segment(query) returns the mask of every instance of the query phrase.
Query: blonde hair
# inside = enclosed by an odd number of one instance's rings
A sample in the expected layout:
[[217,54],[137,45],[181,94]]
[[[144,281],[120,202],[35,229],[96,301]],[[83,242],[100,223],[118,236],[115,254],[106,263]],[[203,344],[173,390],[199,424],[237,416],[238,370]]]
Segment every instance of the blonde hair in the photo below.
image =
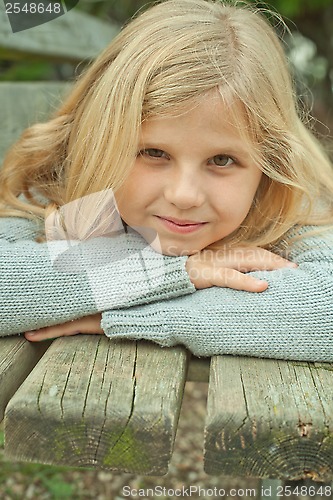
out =
[[[154,115],[167,115],[184,112],[207,92],[217,88],[223,100],[233,109],[232,102],[241,103],[242,115],[247,118],[242,133],[249,135],[256,145],[258,164],[264,173],[252,207],[244,223],[229,239],[254,243],[260,246],[267,246],[279,240],[292,227],[298,224],[331,225],[333,216],[333,181],[332,166],[317,140],[302,122],[290,73],[282,45],[270,24],[260,12],[245,2],[230,2],[207,0],[167,0],[153,6],[128,24],[80,78],[70,95],[50,121],[30,127],[8,153],[0,175],[2,199],[1,216],[46,217],[52,210],[79,198],[107,189],[117,191],[128,175],[136,157],[142,121]],[[37,201],[36,193],[50,200],[46,207]],[[28,200],[28,204],[18,198],[22,193]],[[240,121],[235,107],[235,121]]]

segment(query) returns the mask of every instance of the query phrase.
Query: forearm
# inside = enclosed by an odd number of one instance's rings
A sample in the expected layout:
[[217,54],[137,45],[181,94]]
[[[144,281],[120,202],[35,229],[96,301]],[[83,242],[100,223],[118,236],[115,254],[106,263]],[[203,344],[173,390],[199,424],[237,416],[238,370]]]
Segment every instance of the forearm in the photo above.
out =
[[258,294],[216,287],[198,291],[192,296],[177,298],[161,303],[132,308],[126,311],[111,311],[103,313],[102,327],[109,338],[127,338],[152,340],[164,346],[183,344],[197,356],[206,356],[227,354],[286,359],[318,361],[333,361],[333,318],[332,314],[333,292],[332,280],[305,269],[296,271],[284,270],[277,281],[274,276],[277,271],[254,273],[268,280],[269,288],[265,292]]
[[[0,336],[18,333],[60,323],[99,312],[105,309],[122,308],[191,293],[195,290],[185,270],[185,258],[166,257],[156,254],[136,232],[129,235],[124,234],[113,238],[96,238],[78,246],[74,246],[67,251],[59,251],[59,242],[45,243],[36,243],[32,241],[18,241],[11,243],[1,239],[0,278]],[[63,241],[60,246],[67,244]]]
[[333,361],[333,257],[332,232],[324,237],[309,237],[297,242],[290,248],[289,257],[298,264],[298,268],[247,273],[267,281],[269,285],[267,290],[261,293],[254,293],[226,288],[215,287],[198,291],[192,296],[176,298],[162,303],[103,313],[102,326],[107,336],[114,338],[148,339],[165,346],[183,344],[195,354],[201,356],[229,354],[300,360]]

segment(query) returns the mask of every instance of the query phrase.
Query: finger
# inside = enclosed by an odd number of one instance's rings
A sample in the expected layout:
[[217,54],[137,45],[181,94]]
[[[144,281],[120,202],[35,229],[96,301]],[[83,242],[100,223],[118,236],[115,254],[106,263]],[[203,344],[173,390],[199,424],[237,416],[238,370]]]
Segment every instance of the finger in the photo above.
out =
[[297,264],[286,259],[272,252],[263,249],[259,249],[262,250],[256,254],[249,254],[246,259],[248,263],[252,265],[251,271],[260,270],[275,270],[285,268],[296,268]]
[[32,342],[37,342],[50,339],[54,339],[63,336],[68,336],[75,335],[80,333],[77,329],[69,328],[65,326],[61,325],[46,327],[38,330],[26,332],[24,335],[26,339]]
[[57,337],[53,335],[53,338],[48,332],[40,331],[33,331],[29,332],[25,332],[24,335],[25,339],[31,342],[38,342],[46,340],[48,340],[56,338]]
[[220,262],[218,254],[215,259],[215,265],[218,264],[224,267],[232,268],[241,272],[260,271],[265,270],[270,271],[285,268],[296,268],[298,265],[274,253],[264,249],[256,247],[251,248],[241,248],[235,249],[223,256]]
[[267,281],[261,280],[256,278],[252,276],[247,275],[233,269],[225,268],[215,271],[213,279],[213,285],[223,287],[257,293],[265,291],[268,287]]
[[80,334],[103,334],[104,332],[100,325],[101,319],[101,314],[99,313],[88,316],[57,325],[42,328],[34,331],[25,332],[25,338],[30,341],[40,341],[50,339],[52,339],[63,336],[70,336]]

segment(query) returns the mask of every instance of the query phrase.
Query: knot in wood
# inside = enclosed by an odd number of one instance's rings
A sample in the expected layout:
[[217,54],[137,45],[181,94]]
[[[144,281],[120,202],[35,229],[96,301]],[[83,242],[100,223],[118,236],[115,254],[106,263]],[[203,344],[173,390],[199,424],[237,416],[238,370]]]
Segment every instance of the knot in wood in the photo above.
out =
[[311,426],[312,428],[312,423],[306,423],[300,422],[298,426],[299,432],[301,437],[308,437],[310,436]]

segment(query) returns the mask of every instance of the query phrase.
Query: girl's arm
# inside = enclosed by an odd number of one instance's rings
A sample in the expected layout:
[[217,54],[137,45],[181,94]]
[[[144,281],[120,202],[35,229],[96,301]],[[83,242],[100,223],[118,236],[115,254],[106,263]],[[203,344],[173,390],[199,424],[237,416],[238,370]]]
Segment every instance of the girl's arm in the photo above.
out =
[[47,243],[38,243],[34,241],[38,228],[35,222],[19,218],[0,218],[0,336],[19,333],[69,321],[109,309],[132,306],[191,293],[195,290],[185,269],[186,257],[166,257],[156,253],[138,233],[134,232],[120,234],[115,237],[102,237],[93,239],[78,245],[72,242],[58,241]]
[[288,257],[299,265],[296,269],[286,268],[270,271],[253,272],[249,273],[267,281],[269,285],[267,290],[259,294],[225,288],[213,287],[198,291],[193,295],[123,310],[103,312],[102,327],[109,338],[125,338],[153,340],[163,346],[182,344],[189,348],[195,355],[202,356],[229,354],[311,361],[333,361],[333,234],[328,232],[318,236],[311,236],[310,232],[315,228],[303,228],[302,232],[309,232],[309,236],[293,243]]

